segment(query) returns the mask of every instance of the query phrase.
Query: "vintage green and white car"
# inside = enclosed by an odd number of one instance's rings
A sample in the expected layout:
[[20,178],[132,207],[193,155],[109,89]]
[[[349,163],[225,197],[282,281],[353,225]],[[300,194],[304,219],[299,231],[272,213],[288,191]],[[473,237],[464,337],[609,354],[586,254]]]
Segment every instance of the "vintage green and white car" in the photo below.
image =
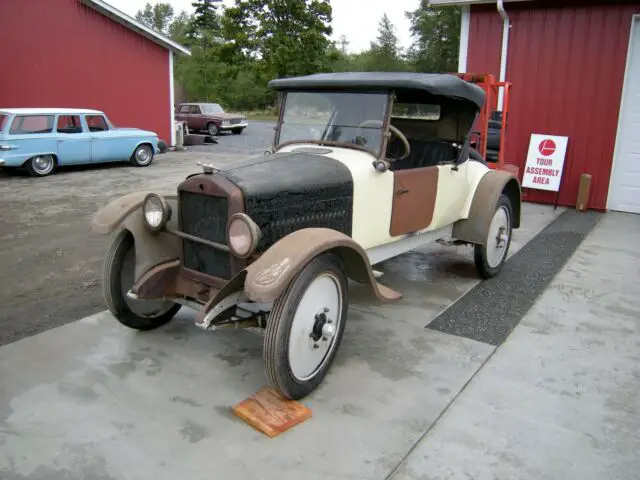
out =
[[144,331],[166,324],[184,304],[197,309],[195,325],[207,330],[230,327],[257,328],[265,335],[263,352],[268,383],[288,398],[300,399],[320,385],[339,348],[348,312],[348,279],[370,285],[373,294],[383,301],[399,301],[401,294],[379,283],[375,265],[432,241],[471,245],[475,250],[475,264],[481,278],[496,276],[505,261],[514,229],[520,226],[521,188],[513,173],[488,168],[482,158],[470,150],[468,139],[475,119],[484,102],[484,91],[454,75],[409,73],[333,73],[272,80],[269,85],[281,92],[280,114],[271,151],[222,169],[202,164],[202,173],[191,174],[171,192],[136,192],[117,199],[96,212],[92,229],[99,234],[117,233],[106,258],[103,281],[104,294],[109,310],[123,325]]

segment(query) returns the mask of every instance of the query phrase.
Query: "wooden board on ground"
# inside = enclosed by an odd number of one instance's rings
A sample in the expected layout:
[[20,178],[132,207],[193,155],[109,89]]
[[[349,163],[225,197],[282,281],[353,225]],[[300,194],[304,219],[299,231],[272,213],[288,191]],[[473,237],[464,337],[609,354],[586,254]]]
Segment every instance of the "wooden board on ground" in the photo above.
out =
[[273,389],[265,387],[250,397],[237,404],[233,407],[233,411],[236,415],[255,428],[270,437],[274,437],[279,434],[308,419],[312,416],[311,410],[295,401],[286,399]]

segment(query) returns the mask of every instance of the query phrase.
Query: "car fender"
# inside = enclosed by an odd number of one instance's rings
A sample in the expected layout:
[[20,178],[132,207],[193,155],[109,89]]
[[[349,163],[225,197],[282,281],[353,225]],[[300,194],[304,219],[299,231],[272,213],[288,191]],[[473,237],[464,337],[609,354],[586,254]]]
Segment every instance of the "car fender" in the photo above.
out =
[[157,143],[158,145],[158,139],[145,138],[136,142],[134,147],[131,153],[133,154],[138,147],[143,144],[149,144],[151,145],[153,154],[156,155],[158,152]]
[[503,170],[491,170],[483,176],[473,194],[470,209],[467,218],[459,220],[453,224],[452,237],[459,240],[475,244],[486,245],[486,240],[496,206],[501,194],[506,194],[510,199],[513,210],[512,227],[520,228],[521,212],[521,188],[517,178],[513,173]]
[[255,261],[247,267],[244,288],[247,297],[252,301],[260,303],[268,303],[273,301],[284,292],[287,286],[312,259],[320,254],[329,252],[338,255],[343,261],[350,279],[371,286],[373,292],[381,301],[393,301],[402,298],[401,294],[392,290],[376,281],[367,255],[364,249],[350,237],[340,232],[325,228],[308,228],[298,230],[284,237],[274,244]]
[[[180,258],[180,238],[176,236],[163,231],[155,233],[148,230],[145,226],[142,211],[142,204],[146,195],[152,192],[134,192],[127,195],[117,198],[97,211],[92,220],[92,232],[102,235],[109,234],[118,229],[122,228],[128,230],[134,238],[136,260],[134,281],[138,280],[142,275],[156,265]],[[172,209],[172,216],[168,223],[170,227],[177,228],[177,197],[173,195],[160,195],[165,199]]]

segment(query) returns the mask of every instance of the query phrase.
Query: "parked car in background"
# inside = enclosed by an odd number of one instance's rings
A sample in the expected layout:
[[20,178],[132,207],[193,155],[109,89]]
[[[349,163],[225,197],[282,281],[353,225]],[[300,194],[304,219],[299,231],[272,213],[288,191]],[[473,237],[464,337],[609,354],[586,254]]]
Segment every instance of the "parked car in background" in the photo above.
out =
[[16,108],[14,109],[0,109],[0,166],[5,167],[26,168],[30,175],[39,177],[49,175],[59,166],[113,162],[129,162],[138,167],[149,166],[158,150],[158,135],[154,132],[134,128],[116,127],[103,112],[96,110],[60,108]]
[[197,131],[205,131],[210,135],[215,136],[221,131],[230,131],[234,134],[240,134],[248,125],[247,117],[239,114],[227,113],[218,103],[180,103],[176,109],[175,116],[176,120],[185,122],[190,130]]

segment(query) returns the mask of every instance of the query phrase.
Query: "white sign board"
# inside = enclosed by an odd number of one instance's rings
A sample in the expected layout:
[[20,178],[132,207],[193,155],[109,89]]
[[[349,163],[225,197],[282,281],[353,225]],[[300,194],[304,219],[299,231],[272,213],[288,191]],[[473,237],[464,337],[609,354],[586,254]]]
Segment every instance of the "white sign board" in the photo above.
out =
[[523,178],[522,187],[556,192],[559,190],[563,171],[568,141],[568,137],[552,136],[548,135],[532,134],[531,137]]

